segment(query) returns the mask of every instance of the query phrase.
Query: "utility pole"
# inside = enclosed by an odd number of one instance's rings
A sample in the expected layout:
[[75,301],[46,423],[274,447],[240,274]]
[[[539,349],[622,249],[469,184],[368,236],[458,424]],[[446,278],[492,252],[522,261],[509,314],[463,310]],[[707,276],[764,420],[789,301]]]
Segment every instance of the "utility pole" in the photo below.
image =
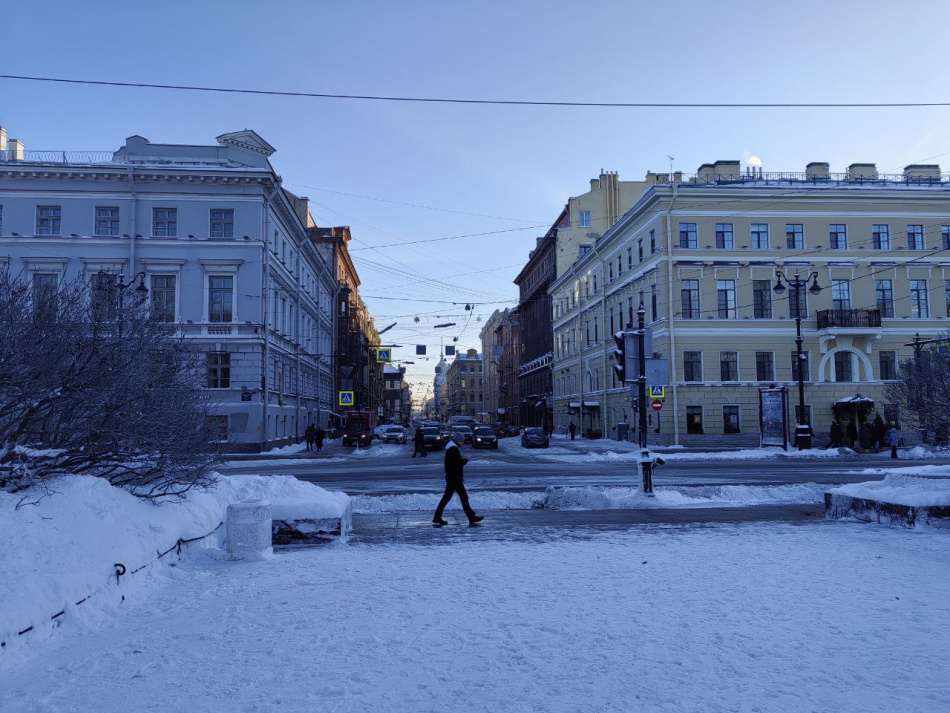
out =
[[647,444],[647,429],[646,416],[647,412],[646,399],[646,364],[645,341],[645,308],[642,300],[637,311],[638,319],[637,339],[638,349],[638,428],[639,445],[641,450],[640,464],[642,479],[642,487],[644,495],[653,496],[652,474],[653,462]]

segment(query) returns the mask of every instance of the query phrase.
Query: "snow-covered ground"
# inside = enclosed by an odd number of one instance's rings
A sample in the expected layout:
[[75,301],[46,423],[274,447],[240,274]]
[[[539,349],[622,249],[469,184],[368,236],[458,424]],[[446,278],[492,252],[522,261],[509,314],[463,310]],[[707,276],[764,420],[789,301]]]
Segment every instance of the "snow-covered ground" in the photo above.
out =
[[222,563],[191,549],[184,564],[152,573],[158,585],[149,600],[130,596],[108,623],[70,617],[55,638],[39,641],[26,660],[0,674],[0,711],[85,711],[481,711],[941,711],[950,710],[950,652],[943,632],[950,630],[950,551],[945,534],[830,522],[805,525],[765,524],[707,527],[648,527],[619,532],[526,533],[497,541],[488,527],[461,531],[466,536],[449,538],[432,529],[433,545],[338,545],[280,555],[262,562]]
[[[849,484],[828,490],[830,493],[880,502],[917,507],[937,506],[942,507],[950,506],[950,478],[916,477],[902,473],[890,472],[883,480]],[[950,466],[931,466],[926,469],[942,469],[944,473],[950,472]],[[907,468],[902,470],[917,472],[921,469]]]

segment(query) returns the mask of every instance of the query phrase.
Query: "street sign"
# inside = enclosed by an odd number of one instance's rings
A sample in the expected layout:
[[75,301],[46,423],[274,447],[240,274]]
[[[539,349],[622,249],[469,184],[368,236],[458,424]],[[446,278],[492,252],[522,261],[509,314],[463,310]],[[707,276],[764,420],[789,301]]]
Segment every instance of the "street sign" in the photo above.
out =
[[339,406],[354,406],[354,391],[339,391]]
[[656,399],[665,399],[665,386],[650,386],[648,397]]
[[652,409],[657,412],[658,412],[662,409],[663,405],[663,401],[659,400],[660,399],[656,399],[652,401]]
[[377,349],[377,363],[387,363],[391,362],[391,349],[385,348]]

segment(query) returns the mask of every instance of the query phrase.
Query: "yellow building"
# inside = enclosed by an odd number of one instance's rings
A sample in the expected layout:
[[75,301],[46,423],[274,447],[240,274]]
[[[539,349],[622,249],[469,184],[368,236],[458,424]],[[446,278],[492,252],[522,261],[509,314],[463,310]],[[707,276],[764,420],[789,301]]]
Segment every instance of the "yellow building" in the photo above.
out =
[[[759,389],[773,384],[789,386],[788,420],[793,432],[798,398],[795,365],[795,314],[803,316],[806,413],[822,444],[832,423],[832,403],[857,393],[873,399],[884,418],[899,418],[898,404],[883,404],[883,386],[896,375],[898,363],[913,353],[906,345],[917,334],[933,338],[950,327],[950,177],[940,174],[939,166],[908,166],[901,175],[879,175],[873,164],[852,164],[844,174],[831,174],[827,163],[811,163],[803,173],[772,174],[740,169],[738,160],[704,164],[694,176],[647,173],[648,189],[630,211],[562,270],[549,290],[553,302],[555,426],[565,428],[572,422],[610,437],[618,423],[634,423],[630,384],[618,384],[612,370],[613,333],[635,323],[637,307],[642,303],[654,335],[654,356],[671,359],[671,380],[659,416],[649,415],[650,442],[692,445],[751,445],[759,443]],[[797,274],[822,288],[818,293],[773,290],[779,270],[790,278]]]

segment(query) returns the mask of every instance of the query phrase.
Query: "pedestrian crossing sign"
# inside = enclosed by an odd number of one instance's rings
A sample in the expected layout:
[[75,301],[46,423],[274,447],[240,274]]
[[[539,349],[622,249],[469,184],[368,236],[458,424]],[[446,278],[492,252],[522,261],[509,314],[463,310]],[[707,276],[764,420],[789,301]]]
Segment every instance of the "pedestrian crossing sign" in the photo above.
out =
[[339,391],[339,406],[354,406],[354,391]]
[[665,386],[649,386],[649,397],[653,399],[665,399]]
[[391,349],[387,348],[383,349],[377,349],[377,363],[387,363],[391,362]]

